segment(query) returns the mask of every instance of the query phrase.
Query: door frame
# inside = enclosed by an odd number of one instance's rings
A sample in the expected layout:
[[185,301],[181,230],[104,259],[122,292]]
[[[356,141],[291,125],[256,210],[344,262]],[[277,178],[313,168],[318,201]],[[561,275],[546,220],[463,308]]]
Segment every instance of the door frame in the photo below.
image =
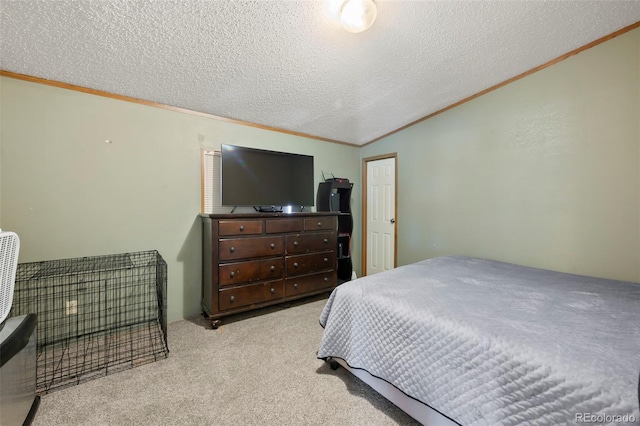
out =
[[368,256],[367,251],[367,225],[368,217],[367,204],[368,196],[367,167],[369,162],[373,161],[386,159],[390,158],[394,158],[394,181],[395,185],[394,194],[394,217],[395,221],[394,232],[394,268],[397,267],[397,236],[398,220],[397,216],[398,194],[398,167],[397,152],[392,153],[363,158],[362,163],[362,180],[363,184],[362,189],[362,212],[363,217],[362,226],[362,246],[361,250],[362,256],[362,275],[366,277],[367,271]]

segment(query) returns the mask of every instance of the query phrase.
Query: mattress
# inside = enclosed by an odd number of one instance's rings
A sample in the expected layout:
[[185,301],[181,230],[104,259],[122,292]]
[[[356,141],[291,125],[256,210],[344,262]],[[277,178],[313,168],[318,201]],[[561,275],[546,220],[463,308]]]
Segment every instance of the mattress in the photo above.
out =
[[319,358],[341,358],[352,368],[361,369],[388,382],[407,395],[433,408],[461,425],[512,425],[613,424],[640,425],[639,398],[640,358],[640,284],[568,274],[469,257],[448,256],[430,259],[345,283],[333,291],[320,317],[324,331],[318,353]]

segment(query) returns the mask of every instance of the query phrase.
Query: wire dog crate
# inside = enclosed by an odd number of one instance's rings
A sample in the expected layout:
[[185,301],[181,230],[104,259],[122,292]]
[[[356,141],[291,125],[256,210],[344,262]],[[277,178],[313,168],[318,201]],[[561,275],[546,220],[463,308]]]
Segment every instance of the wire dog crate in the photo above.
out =
[[11,315],[16,316],[36,312],[38,321],[36,330],[37,346],[37,393],[42,394],[168,357],[166,306],[167,265],[157,251],[108,255],[18,264]]

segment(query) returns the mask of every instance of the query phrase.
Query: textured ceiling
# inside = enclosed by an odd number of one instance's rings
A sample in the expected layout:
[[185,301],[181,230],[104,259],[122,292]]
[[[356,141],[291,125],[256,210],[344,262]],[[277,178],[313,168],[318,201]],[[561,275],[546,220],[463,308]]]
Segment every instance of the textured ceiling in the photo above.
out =
[[378,17],[370,30],[355,35],[342,29],[335,17],[335,5],[327,1],[188,1],[134,1],[112,0],[69,1],[0,0],[0,69],[318,137],[361,145],[640,20],[640,1],[377,1]]

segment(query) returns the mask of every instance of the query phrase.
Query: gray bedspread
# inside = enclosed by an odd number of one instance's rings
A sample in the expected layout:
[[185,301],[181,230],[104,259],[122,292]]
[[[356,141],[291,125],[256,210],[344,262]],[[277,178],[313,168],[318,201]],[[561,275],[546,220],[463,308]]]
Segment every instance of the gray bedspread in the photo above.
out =
[[319,358],[334,357],[344,359],[351,367],[362,369],[392,384],[408,395],[430,406],[462,425],[485,425],[640,424],[639,400],[640,352],[640,284],[567,274],[475,258],[450,256],[434,258],[349,282],[337,287],[331,295],[320,318],[324,333],[318,353]]

